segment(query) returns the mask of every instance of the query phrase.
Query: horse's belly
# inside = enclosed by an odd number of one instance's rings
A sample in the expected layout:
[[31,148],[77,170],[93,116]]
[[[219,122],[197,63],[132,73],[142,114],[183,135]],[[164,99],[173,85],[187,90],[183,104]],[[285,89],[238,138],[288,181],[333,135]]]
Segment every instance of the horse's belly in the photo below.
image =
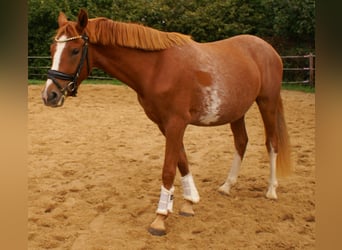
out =
[[248,108],[245,109],[247,110],[242,110],[238,112],[236,110],[232,110],[228,109],[222,110],[218,113],[214,112],[203,112],[202,114],[196,115],[196,118],[192,120],[191,124],[193,125],[200,126],[217,126],[222,125],[233,122],[239,119],[240,118],[247,112]]
[[255,100],[256,96],[254,94],[241,96],[242,95],[233,95],[226,93],[221,89],[210,87],[206,87],[203,91],[203,95],[196,105],[197,108],[192,109],[192,119],[191,124],[199,126],[214,126],[221,125],[233,122],[237,120],[243,116],[248,110],[251,106]]

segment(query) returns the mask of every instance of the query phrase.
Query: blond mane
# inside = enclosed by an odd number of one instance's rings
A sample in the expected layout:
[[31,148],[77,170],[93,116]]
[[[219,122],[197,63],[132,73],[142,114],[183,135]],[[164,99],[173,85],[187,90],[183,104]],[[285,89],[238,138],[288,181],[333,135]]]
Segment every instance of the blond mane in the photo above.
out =
[[89,36],[90,42],[106,45],[117,45],[126,47],[152,51],[155,50],[161,50],[176,46],[180,46],[188,43],[192,41],[191,37],[183,34],[172,32],[164,32],[137,24],[118,22],[116,22],[106,18],[95,18],[89,20],[85,33]]

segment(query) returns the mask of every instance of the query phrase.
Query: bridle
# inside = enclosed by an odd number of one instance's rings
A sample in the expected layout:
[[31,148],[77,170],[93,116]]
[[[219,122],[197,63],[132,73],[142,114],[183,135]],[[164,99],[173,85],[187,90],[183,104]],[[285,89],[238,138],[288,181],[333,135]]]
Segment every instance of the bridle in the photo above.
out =
[[[73,75],[68,74],[55,70],[49,69],[47,74],[47,78],[52,80],[52,81],[64,96],[66,96],[67,92],[72,96],[76,96],[77,92],[78,84],[77,86],[77,81],[81,71],[85,60],[87,61],[87,67],[88,73],[89,73],[88,50],[88,43],[89,39],[87,35],[83,34],[78,36],[73,37],[64,39],[59,39],[55,38],[55,41],[59,43],[62,42],[66,42],[82,38],[84,41],[81,58],[76,71]],[[57,79],[62,80],[66,80],[71,81],[63,88]]]

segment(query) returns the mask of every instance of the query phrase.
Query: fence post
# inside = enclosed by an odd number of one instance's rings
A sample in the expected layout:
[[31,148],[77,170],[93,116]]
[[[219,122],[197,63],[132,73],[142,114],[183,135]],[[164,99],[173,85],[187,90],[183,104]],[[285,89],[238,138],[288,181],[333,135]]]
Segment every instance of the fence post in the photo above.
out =
[[309,83],[311,87],[314,87],[314,58],[312,53],[310,53],[309,56]]

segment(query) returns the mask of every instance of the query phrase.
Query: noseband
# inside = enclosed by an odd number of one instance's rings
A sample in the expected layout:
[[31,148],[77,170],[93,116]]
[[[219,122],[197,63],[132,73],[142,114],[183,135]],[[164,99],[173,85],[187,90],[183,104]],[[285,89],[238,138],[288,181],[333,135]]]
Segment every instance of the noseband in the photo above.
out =
[[[84,41],[81,58],[76,71],[73,75],[68,74],[55,70],[50,69],[47,74],[47,78],[52,80],[52,81],[55,85],[61,92],[64,96],[65,96],[67,92],[69,92],[71,96],[76,96],[78,87],[77,85],[77,81],[83,66],[85,59],[87,62],[87,68],[89,73],[89,65],[87,53],[88,51],[88,40],[89,40],[88,36],[84,35],[79,35],[81,36],[77,36],[65,39],[59,40],[55,38],[56,43],[57,42],[66,42],[82,38]],[[64,88],[61,86],[57,79],[62,80],[70,81]]]

